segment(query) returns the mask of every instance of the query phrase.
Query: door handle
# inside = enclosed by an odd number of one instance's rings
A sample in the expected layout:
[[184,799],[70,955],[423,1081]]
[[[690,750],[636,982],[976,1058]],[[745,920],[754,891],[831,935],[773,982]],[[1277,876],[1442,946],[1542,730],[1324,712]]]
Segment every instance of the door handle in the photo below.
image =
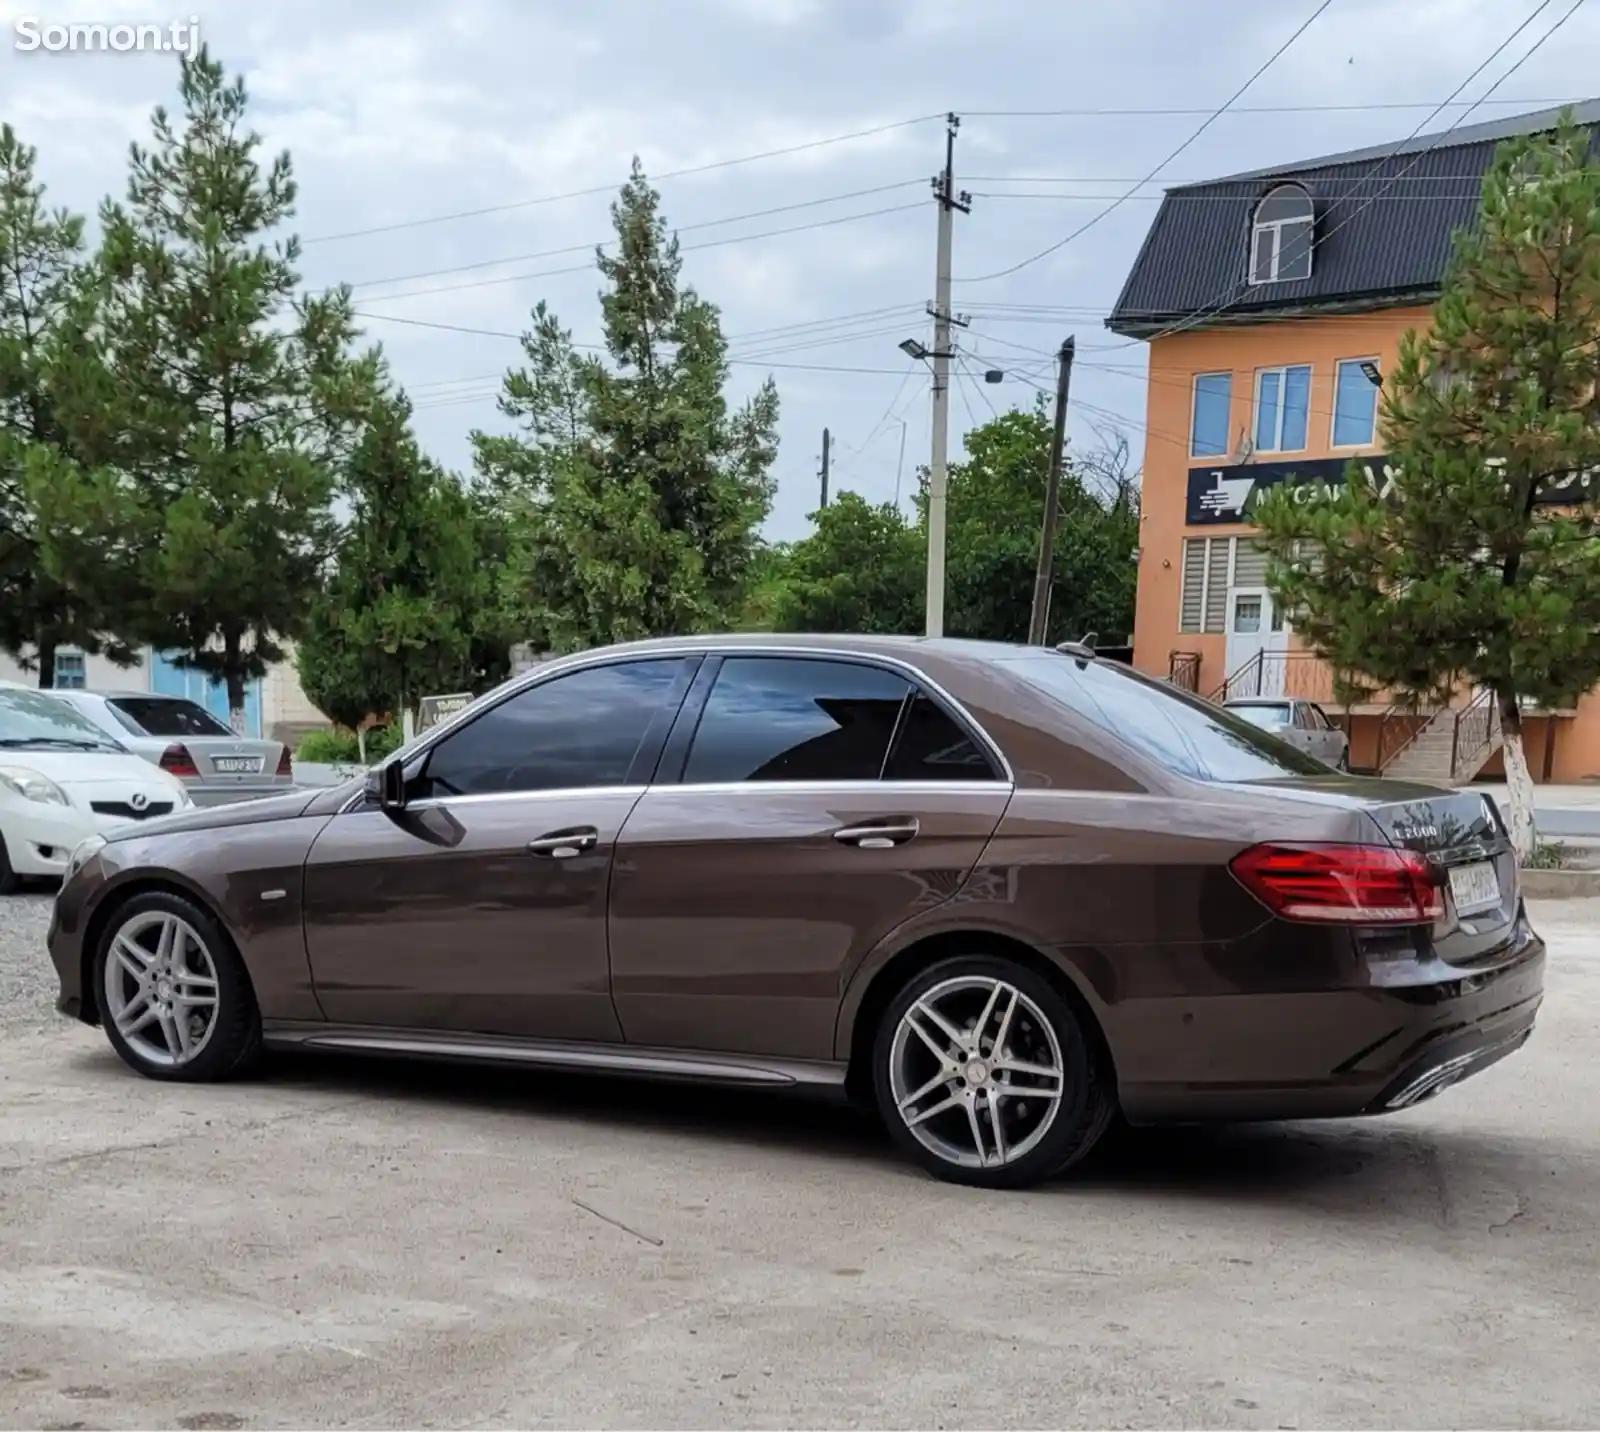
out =
[[888,849],[910,841],[917,835],[920,827],[917,819],[840,828],[833,833],[833,840],[864,849]]
[[598,832],[593,828],[578,828],[571,830],[551,833],[529,842],[526,850],[533,855],[555,859],[569,859],[594,848],[598,842]]

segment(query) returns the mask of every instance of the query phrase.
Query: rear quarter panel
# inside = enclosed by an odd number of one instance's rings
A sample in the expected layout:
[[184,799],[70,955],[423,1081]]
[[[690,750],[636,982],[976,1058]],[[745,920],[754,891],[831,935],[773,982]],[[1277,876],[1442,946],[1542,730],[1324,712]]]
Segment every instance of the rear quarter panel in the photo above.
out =
[[1194,1041],[1185,1037],[1184,1016],[1193,1017],[1194,1001],[1218,995],[1337,987],[1359,977],[1347,935],[1308,926],[1293,961],[1284,961],[1281,928],[1226,868],[1234,854],[1261,840],[1350,839],[1351,815],[1250,799],[1235,792],[1191,790],[1182,795],[1035,790],[1017,790],[979,865],[953,901],[909,920],[862,966],[846,995],[837,1039],[837,1058],[848,1055],[856,1015],[873,977],[901,951],[932,936],[954,932],[1011,938],[1047,956],[1075,985],[1102,1026],[1121,1078],[1148,1078]]
[[86,888],[80,879],[68,883],[57,902],[56,921],[59,938],[67,942],[86,972],[103,915],[141,889],[167,887],[193,897],[219,919],[234,941],[249,972],[264,1020],[322,1020],[313,989],[302,923],[303,866],[310,847],[329,817],[317,814],[229,825],[196,826],[114,841],[101,850],[95,864],[103,878]]

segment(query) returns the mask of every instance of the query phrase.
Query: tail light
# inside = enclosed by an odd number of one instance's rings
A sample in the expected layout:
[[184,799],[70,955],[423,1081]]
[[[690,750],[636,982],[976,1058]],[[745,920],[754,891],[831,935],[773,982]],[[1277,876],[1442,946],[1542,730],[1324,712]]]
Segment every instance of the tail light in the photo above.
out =
[[286,778],[292,778],[292,764],[290,752],[286,745],[281,750],[276,770],[276,776]]
[[1266,844],[1252,847],[1234,858],[1229,867],[1242,884],[1274,913],[1287,920],[1373,925],[1431,923],[1444,914],[1443,896],[1427,858],[1414,850],[1377,846],[1342,844],[1291,845]]
[[169,773],[180,778],[199,776],[198,768],[186,747],[179,742],[167,746],[160,759],[160,767]]

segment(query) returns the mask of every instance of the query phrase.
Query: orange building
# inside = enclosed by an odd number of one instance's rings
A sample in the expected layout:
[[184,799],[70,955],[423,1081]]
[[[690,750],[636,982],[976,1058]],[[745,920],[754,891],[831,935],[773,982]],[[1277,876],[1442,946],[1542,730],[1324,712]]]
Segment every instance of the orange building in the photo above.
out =
[[[1420,710],[1378,691],[1347,707],[1336,702],[1332,672],[1300,644],[1265,588],[1265,558],[1248,519],[1257,493],[1285,482],[1312,499],[1321,484],[1342,482],[1349,458],[1365,459],[1371,481],[1386,480],[1375,424],[1380,377],[1395,366],[1401,334],[1429,322],[1456,229],[1476,221],[1482,180],[1501,138],[1551,129],[1559,113],[1551,110],[1168,191],[1107,326],[1149,344],[1147,424],[1134,650],[1135,665],[1213,699],[1274,695],[1309,698],[1350,731],[1353,767],[1458,782],[1500,775],[1498,718],[1488,693],[1463,690],[1447,708]],[[1573,781],[1600,774],[1600,693],[1592,693],[1568,711],[1525,711],[1525,749],[1535,780]],[[1578,119],[1600,126],[1600,100],[1577,107]]]

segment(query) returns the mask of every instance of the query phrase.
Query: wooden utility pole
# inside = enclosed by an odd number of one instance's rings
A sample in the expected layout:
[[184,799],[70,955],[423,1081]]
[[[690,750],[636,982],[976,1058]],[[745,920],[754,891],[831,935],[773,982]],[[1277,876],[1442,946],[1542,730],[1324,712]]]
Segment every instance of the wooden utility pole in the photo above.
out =
[[824,509],[828,506],[829,499],[830,453],[830,434],[829,429],[824,427],[822,435],[820,481],[820,506]]
[[1028,640],[1029,644],[1043,645],[1046,639],[1053,572],[1054,545],[1058,518],[1071,370],[1075,353],[1075,337],[1069,336],[1063,342],[1058,354],[1058,378],[1052,443]]

